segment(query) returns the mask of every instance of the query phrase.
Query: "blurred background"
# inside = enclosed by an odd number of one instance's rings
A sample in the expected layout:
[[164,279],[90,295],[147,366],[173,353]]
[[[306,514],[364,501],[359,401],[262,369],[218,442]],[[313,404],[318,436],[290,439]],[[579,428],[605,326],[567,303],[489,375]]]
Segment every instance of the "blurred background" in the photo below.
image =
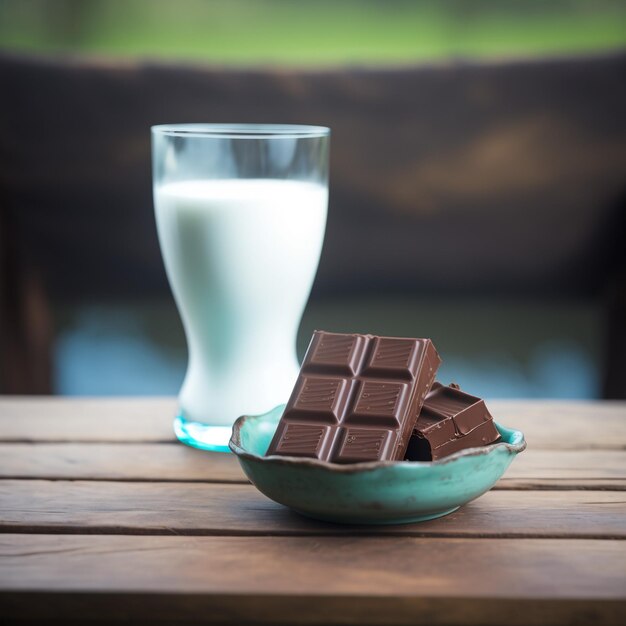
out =
[[52,52],[90,53],[172,59],[195,59],[232,65],[265,62],[281,65],[322,64],[340,65],[355,62],[374,64],[403,63],[468,55],[484,57],[603,51],[622,47],[626,41],[626,5],[619,0],[318,0],[311,2],[303,0],[156,0],[1,0],[0,33],[3,49]]
[[300,329],[297,349],[302,356],[313,329],[432,337],[444,360],[439,376],[484,397],[626,398],[626,270],[624,237],[626,188],[626,2],[615,0],[315,0],[0,0],[0,390],[4,393],[53,393],[75,395],[176,394],[184,376],[187,349],[160,258],[151,201],[149,126],[175,122],[281,122],[329,125],[333,130],[328,230],[318,277]]

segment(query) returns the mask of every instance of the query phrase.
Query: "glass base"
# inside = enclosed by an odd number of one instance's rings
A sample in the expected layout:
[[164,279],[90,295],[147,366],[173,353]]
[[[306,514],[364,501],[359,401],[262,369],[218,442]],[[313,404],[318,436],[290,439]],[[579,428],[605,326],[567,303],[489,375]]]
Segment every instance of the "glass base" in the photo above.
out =
[[222,426],[213,426],[186,420],[180,413],[175,419],[173,425],[175,434],[180,441],[185,444],[199,449],[220,452],[230,453],[228,445],[232,431],[232,427]]

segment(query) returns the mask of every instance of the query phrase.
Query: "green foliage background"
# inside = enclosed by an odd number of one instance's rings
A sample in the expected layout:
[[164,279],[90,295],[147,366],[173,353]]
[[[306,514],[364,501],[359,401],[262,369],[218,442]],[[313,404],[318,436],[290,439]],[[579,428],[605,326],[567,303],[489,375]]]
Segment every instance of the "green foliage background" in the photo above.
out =
[[287,64],[386,63],[465,56],[482,57],[588,52],[622,48],[626,45],[626,1],[622,0],[0,0],[0,49],[169,58],[185,58],[232,64],[274,63]]

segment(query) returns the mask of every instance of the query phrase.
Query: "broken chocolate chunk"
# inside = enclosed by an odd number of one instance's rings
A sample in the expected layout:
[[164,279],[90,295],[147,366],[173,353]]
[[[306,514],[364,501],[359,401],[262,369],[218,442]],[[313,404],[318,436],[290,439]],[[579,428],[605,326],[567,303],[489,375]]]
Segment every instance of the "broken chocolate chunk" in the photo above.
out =
[[483,446],[497,442],[500,436],[484,401],[461,390],[458,385],[452,384],[447,387],[436,381],[425,399],[407,450],[406,460],[415,461],[430,461],[439,459],[464,449]]

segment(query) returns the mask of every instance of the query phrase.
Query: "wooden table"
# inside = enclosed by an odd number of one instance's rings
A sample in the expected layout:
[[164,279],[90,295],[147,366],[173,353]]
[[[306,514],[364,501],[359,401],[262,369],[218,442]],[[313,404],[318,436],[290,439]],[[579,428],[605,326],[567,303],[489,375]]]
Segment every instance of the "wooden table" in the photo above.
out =
[[11,624],[21,619],[35,623],[74,618],[80,622],[274,624],[619,624],[626,615],[626,403],[490,402],[500,421],[525,431],[529,446],[492,491],[444,519],[418,524],[375,528],[332,525],[309,521],[266,499],[246,481],[233,455],[205,453],[177,444],[170,429],[176,403],[170,399],[95,400],[3,398],[0,409],[0,624]]

